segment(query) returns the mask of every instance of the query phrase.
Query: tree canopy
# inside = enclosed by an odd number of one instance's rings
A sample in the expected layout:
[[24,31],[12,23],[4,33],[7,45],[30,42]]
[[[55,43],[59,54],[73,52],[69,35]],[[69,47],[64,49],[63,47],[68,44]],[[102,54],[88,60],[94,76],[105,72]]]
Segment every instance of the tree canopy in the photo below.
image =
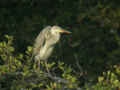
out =
[[[43,28],[49,25],[58,25],[72,32],[72,34],[67,36],[65,35],[62,36],[61,41],[56,47],[56,49],[49,64],[51,66],[51,70],[53,61],[56,65],[52,67],[55,67],[61,63],[65,63],[63,66],[57,67],[61,70],[53,70],[56,74],[54,74],[60,76],[63,74],[63,79],[70,78],[67,80],[71,80],[72,84],[65,84],[66,85],[72,85],[73,88],[85,87],[85,83],[92,82],[93,86],[92,89],[89,87],[90,90],[102,90],[114,90],[111,88],[117,89],[115,88],[120,88],[120,83],[119,79],[120,75],[120,34],[120,10],[119,1],[111,0],[112,1],[106,0],[100,0],[102,1],[94,0],[37,0],[0,0],[0,47],[0,74],[2,77],[0,84],[0,89],[8,90],[8,86],[10,90],[20,90],[21,87],[27,89],[28,88],[31,90],[35,87],[40,87],[46,83],[44,82],[38,84],[39,80],[31,85],[27,85],[27,82],[34,82],[32,80],[28,81],[29,77],[34,77],[32,70],[32,62],[30,59],[32,51],[32,47],[34,43],[36,37]],[[46,81],[48,85],[44,87],[52,88],[57,85],[56,83],[50,84],[51,80],[47,77],[48,82]],[[19,72],[22,71],[21,77],[15,73]],[[37,73],[35,74],[36,80],[40,77]],[[15,87],[14,83],[18,83],[16,85],[20,85],[22,86]],[[25,78],[27,80],[19,80],[19,76],[21,79]],[[3,76],[4,73],[7,73],[7,76]],[[26,75],[27,71],[32,71],[27,74]],[[8,78],[8,82],[4,81]],[[15,74],[11,75],[13,71]],[[43,77],[45,75],[39,74]],[[13,82],[10,84],[12,78]],[[76,73],[72,74],[75,70]],[[13,68],[10,71],[9,68]],[[58,85],[59,88],[62,85]],[[23,65],[25,67],[22,69]],[[65,70],[67,72],[62,72]],[[8,85],[6,88],[5,85]],[[46,78],[44,77],[43,80]],[[54,89],[47,89],[50,90]],[[107,80],[108,77],[108,82]]]

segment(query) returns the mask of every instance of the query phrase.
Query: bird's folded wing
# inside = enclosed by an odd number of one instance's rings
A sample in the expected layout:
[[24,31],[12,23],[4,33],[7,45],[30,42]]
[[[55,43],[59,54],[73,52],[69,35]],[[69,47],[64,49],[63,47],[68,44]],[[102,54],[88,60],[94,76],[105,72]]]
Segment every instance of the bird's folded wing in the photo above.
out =
[[35,40],[33,51],[33,54],[36,55],[38,54],[42,46],[44,46],[46,39],[46,35],[48,35],[51,28],[51,26],[48,26],[44,28],[39,34]]

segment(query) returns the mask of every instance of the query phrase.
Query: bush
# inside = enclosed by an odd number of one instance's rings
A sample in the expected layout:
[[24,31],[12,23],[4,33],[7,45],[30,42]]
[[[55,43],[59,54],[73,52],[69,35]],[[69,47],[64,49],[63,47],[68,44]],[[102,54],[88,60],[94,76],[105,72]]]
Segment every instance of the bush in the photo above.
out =
[[[83,81],[86,83],[82,86],[80,86],[81,80],[78,78],[80,78],[80,74],[81,72],[76,71],[73,67],[67,66],[65,63],[61,62],[49,62],[47,65],[47,67],[41,61],[41,65],[43,68],[39,70],[37,70],[36,66],[33,61],[32,51],[32,47],[30,46],[27,47],[27,49],[24,54],[18,53],[16,53],[15,49],[13,46],[13,37],[11,36],[5,35],[5,38],[6,40],[0,42],[0,90],[42,90],[40,89],[45,90],[119,90],[120,88],[120,79],[119,81],[120,73],[120,66],[116,65],[110,70],[106,72],[103,72],[103,75],[98,77],[98,78],[97,82],[87,82]],[[50,72],[47,72],[46,69],[47,68],[48,68]],[[87,78],[86,76],[85,78]]]
[[86,86],[87,90],[119,90],[120,88],[120,78],[119,80],[120,74],[120,66],[115,65],[114,68],[114,70],[112,71],[108,70],[110,71],[104,72],[103,71],[103,75],[98,77],[98,82],[90,87],[87,85]]
[[[27,51],[26,49],[25,54],[20,54],[22,53],[17,54],[15,53],[15,49],[13,46],[13,37],[11,36],[5,35],[5,38],[8,40],[0,42],[0,54],[1,58],[0,69],[0,89],[13,90],[36,90],[43,89],[52,90],[55,88],[59,88],[60,90],[66,88],[77,88],[77,78],[72,74],[72,70],[71,67],[68,67],[62,62],[55,63],[55,62],[48,63],[47,65],[48,69],[49,67],[50,73],[46,72],[46,70],[40,70],[38,71],[35,64],[33,64],[32,51],[32,47],[30,46],[28,46]],[[45,68],[46,68],[44,64],[45,63],[41,63],[41,65]],[[55,72],[55,70],[58,70],[58,72]],[[63,73],[58,73],[61,72]]]

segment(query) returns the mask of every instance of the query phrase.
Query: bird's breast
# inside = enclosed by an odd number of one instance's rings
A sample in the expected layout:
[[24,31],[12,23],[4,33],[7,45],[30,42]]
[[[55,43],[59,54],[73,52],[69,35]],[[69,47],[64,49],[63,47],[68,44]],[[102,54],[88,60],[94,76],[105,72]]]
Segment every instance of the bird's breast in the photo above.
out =
[[43,46],[45,47],[41,48],[40,53],[39,51],[40,58],[41,60],[45,60],[49,58],[52,53],[52,52],[54,48],[52,47]]

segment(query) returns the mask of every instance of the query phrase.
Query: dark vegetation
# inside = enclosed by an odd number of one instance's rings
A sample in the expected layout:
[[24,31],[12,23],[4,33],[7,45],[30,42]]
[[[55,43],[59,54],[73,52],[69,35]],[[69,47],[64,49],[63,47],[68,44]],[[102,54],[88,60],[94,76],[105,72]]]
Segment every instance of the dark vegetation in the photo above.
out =
[[[0,90],[119,90],[120,88],[120,30],[120,10],[119,1],[111,0],[77,0],[18,0],[0,0],[0,7],[1,5],[0,12]],[[56,47],[56,49],[53,55],[49,61],[48,65],[51,72],[50,76],[45,70],[41,70],[37,73],[34,66],[32,58],[32,49],[34,42],[34,40],[41,30],[48,25],[58,25],[72,32],[72,35],[63,35],[60,43]]]

